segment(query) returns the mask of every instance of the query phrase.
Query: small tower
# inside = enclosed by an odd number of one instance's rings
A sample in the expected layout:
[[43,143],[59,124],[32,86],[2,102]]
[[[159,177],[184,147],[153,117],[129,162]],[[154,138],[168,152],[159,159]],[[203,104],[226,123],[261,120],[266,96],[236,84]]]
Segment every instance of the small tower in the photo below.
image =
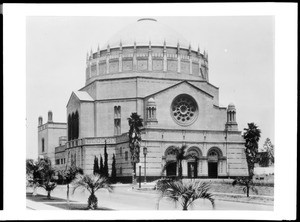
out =
[[93,58],[93,52],[91,47],[90,54],[90,60],[94,59]]
[[48,123],[52,123],[53,121],[53,114],[51,110],[49,111],[48,112]]
[[43,120],[42,116],[39,116],[38,121],[38,126],[44,125],[43,124]]
[[101,57],[100,56],[100,48],[98,43],[97,54],[97,58]]
[[226,130],[231,131],[237,131],[238,129],[238,125],[236,121],[236,109],[234,104],[232,103],[231,102],[228,106],[227,111],[227,115]]
[[156,113],[156,104],[154,98],[152,98],[152,97],[148,99],[146,107],[146,117],[147,125],[150,125],[157,124]]

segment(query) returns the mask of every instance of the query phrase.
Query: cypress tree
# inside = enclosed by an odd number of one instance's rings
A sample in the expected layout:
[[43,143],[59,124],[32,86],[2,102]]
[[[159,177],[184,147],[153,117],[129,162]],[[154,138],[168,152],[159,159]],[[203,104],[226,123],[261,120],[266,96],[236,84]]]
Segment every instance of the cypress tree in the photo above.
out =
[[106,141],[105,139],[104,154],[104,167],[103,172],[104,170],[104,176],[108,177],[109,176],[108,167],[108,159],[107,148]]
[[104,175],[104,171],[103,160],[101,153],[100,155],[100,166],[99,173],[100,175]]
[[98,159],[95,155],[94,162],[93,173],[94,175],[99,173],[99,167],[98,163]]
[[115,154],[113,154],[112,163],[111,178],[111,180],[114,184],[116,181],[116,167]]

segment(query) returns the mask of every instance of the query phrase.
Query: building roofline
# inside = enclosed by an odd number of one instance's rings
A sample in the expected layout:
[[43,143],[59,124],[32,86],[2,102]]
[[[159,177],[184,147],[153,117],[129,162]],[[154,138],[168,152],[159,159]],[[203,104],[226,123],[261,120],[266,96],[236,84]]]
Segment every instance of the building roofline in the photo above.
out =
[[168,90],[179,85],[186,83],[193,87],[194,88],[200,91],[208,96],[212,98],[214,98],[214,96],[206,92],[192,84],[187,81],[189,80],[186,80],[182,81],[171,86],[157,92],[146,96],[143,98],[151,97],[155,95]]
[[163,80],[167,80],[182,81],[199,82],[207,83],[209,85],[215,88],[215,89],[219,89],[219,87],[217,87],[208,82],[209,81],[203,80],[188,79],[182,80],[184,79],[170,78],[155,77],[145,76],[141,76],[135,75],[137,76],[118,77],[114,78],[102,79],[95,79],[83,87],[78,90],[78,91],[82,91],[83,90],[87,87],[96,82],[109,81],[113,80],[114,81],[128,79],[139,79],[137,78],[144,79],[150,79]]

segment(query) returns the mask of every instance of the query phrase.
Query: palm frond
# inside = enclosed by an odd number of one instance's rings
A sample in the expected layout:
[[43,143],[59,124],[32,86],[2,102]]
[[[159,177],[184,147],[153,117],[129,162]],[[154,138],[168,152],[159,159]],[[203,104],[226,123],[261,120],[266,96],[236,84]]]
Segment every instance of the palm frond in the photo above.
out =
[[80,175],[77,175],[75,180],[72,183],[74,187],[73,188],[73,195],[77,188],[82,188],[86,189],[91,193],[93,193],[100,189],[106,189],[110,192],[112,192],[113,188],[109,182],[108,178],[102,176],[98,174],[84,175],[78,174]]
[[211,184],[207,183],[198,181],[189,181],[184,183],[180,180],[176,181],[164,180],[162,180],[158,186],[157,185],[157,189],[160,191],[160,195],[159,199],[160,201],[163,197],[164,198],[173,202],[180,202],[180,203],[183,207],[186,206],[190,206],[195,200],[200,199],[208,199],[211,203],[214,209],[215,205],[213,195],[209,192]]

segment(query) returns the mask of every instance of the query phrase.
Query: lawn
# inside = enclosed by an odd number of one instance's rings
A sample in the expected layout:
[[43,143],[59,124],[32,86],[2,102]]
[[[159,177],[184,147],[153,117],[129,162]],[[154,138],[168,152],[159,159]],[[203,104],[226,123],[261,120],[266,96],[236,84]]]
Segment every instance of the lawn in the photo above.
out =
[[[74,201],[70,201],[70,204],[68,205],[65,199],[55,197],[51,197],[50,201],[45,195],[36,194],[38,195],[33,196],[32,193],[26,193],[26,196],[29,200],[45,204],[55,207],[67,210],[88,210],[87,207],[87,203],[82,203]],[[95,210],[113,210],[108,208],[103,207],[99,207]]]

